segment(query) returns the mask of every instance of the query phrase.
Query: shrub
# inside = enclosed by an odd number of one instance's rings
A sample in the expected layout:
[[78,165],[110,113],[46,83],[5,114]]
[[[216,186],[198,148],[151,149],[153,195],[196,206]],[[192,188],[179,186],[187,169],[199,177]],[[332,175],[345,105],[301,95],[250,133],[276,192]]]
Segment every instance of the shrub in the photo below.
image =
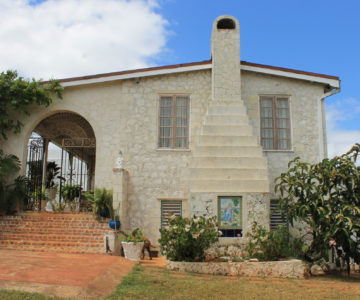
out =
[[110,217],[114,220],[113,198],[113,192],[112,190],[108,190],[105,188],[96,188],[95,191],[85,193],[84,195],[91,204],[93,213],[97,216],[99,220],[101,216],[106,218]]
[[138,228],[137,228],[130,233],[125,233],[124,231],[120,231],[118,232],[124,236],[123,240],[119,235],[119,237],[120,239],[125,242],[132,242],[134,243],[143,242],[146,240],[143,234],[142,230],[141,230]]
[[205,258],[205,250],[209,248],[213,244],[218,241],[218,237],[219,233],[216,224],[216,217],[208,218],[195,216],[191,218],[184,218],[180,216],[176,216],[172,215],[169,219],[169,227],[160,228],[161,237],[159,241],[161,248],[161,254],[166,255],[168,260],[175,261],[203,261]]
[[252,230],[245,235],[249,240],[246,250],[248,253],[249,257],[257,258],[264,261],[278,260],[282,258],[295,257],[302,258],[303,252],[306,246],[302,243],[301,239],[293,238],[285,226],[283,225],[278,226],[277,231],[268,231],[262,226],[254,222],[252,226]]

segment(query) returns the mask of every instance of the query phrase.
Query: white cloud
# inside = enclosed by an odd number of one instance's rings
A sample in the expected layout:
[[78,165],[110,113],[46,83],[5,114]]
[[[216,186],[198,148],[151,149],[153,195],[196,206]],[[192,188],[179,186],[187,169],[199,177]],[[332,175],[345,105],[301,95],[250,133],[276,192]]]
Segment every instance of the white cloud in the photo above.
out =
[[157,3],[153,0],[50,0],[33,5],[29,4],[34,1],[16,0],[0,0],[0,70],[16,69],[26,76],[45,79],[52,77],[59,78],[92,74],[144,67],[154,64],[154,58],[164,50],[167,34],[167,22],[160,14],[155,11]]
[[360,130],[355,129],[347,130],[341,128],[342,122],[347,121],[353,121],[355,125],[359,124],[360,116],[360,101],[354,98],[349,98],[344,100],[339,100],[328,105],[326,109],[327,132],[328,146],[328,157],[330,158],[336,155],[342,154],[346,152],[356,143],[360,143]]

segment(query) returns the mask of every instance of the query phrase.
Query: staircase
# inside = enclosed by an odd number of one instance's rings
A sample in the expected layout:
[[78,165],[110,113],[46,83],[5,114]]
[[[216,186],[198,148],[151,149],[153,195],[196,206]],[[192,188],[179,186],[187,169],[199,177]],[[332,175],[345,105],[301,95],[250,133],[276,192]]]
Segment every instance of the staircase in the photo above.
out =
[[254,134],[252,126],[249,123],[246,108],[241,100],[237,101],[212,102],[209,106],[204,121],[201,134],[193,152],[193,159],[191,165],[191,191],[195,193],[244,193],[269,192],[269,186],[267,170],[267,160],[263,157],[262,150],[258,143],[257,138]]
[[36,251],[47,252],[74,253],[105,254],[104,243],[104,234],[110,230],[108,226],[107,222],[97,222],[91,213],[75,213],[53,212],[24,212],[16,216],[0,216],[0,249]]

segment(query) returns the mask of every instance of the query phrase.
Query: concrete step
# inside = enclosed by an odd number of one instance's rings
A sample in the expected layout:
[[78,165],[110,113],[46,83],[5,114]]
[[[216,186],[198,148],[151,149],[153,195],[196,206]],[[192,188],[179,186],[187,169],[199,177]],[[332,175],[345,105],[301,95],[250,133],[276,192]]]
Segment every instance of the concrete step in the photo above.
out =
[[65,221],[52,222],[38,221],[40,222],[32,221],[7,221],[2,220],[1,222],[0,220],[0,225],[6,226],[7,225],[11,225],[23,228],[29,227],[34,228],[75,228],[82,229],[80,228],[97,229],[108,229],[108,224],[92,222],[70,222],[72,221],[64,222]]
[[80,248],[78,243],[70,243],[48,242],[38,242],[38,243],[31,241],[32,242],[26,241],[7,241],[6,244],[3,240],[0,244],[0,249],[15,250],[21,250],[43,252],[70,253],[77,253],[100,254],[104,254],[107,252],[104,248],[104,243],[99,244],[90,243],[82,244]]
[[244,105],[244,101],[243,100],[239,98],[235,100],[233,99],[235,98],[231,97],[227,99],[223,99],[219,101],[218,101],[215,99],[210,100],[209,105],[210,106],[230,106],[242,106]]
[[232,115],[247,116],[247,110],[245,106],[240,104],[237,106],[230,106],[220,105],[214,106],[216,105],[210,105],[208,108],[208,115]]
[[217,157],[262,157],[262,151],[260,147],[252,146],[244,146],[242,147],[238,146],[198,146],[194,152],[194,157],[210,157],[208,156]]
[[222,168],[220,172],[218,168],[190,168],[190,179],[193,180],[199,179],[220,180],[267,180],[268,176],[266,169],[239,169],[233,168],[223,169]]
[[202,157],[194,157],[191,164],[191,168],[216,168],[220,169],[233,168],[238,169],[267,169],[267,162],[266,158],[260,157]]
[[2,232],[23,233],[41,234],[45,235],[48,234],[63,235],[61,234],[68,235],[77,235],[79,234],[87,236],[92,235],[103,235],[104,233],[105,232],[110,231],[110,227],[100,229],[78,228],[71,228],[55,227],[51,228],[45,227],[46,228],[36,227],[25,227],[14,225],[3,225],[5,226],[0,226]]
[[201,179],[196,180],[191,180],[191,192],[199,192],[230,193],[247,193],[254,192],[265,193],[269,192],[269,185],[267,180],[217,180]]
[[75,213],[57,213],[35,212],[26,212],[16,216],[4,216],[0,217],[0,248],[5,249],[28,250],[52,252],[77,253],[92,253],[105,254],[104,243],[104,233],[109,232],[108,221],[97,222],[92,214],[86,213],[79,214]]
[[203,135],[224,136],[252,136],[253,134],[253,130],[251,126],[249,125],[209,125],[205,124],[207,125],[203,125],[202,132]]
[[206,115],[205,120],[205,124],[208,125],[248,125],[249,123],[248,118],[247,116],[229,115]]
[[201,146],[258,146],[257,138],[254,136],[217,136],[215,137],[211,135],[200,135],[198,145]]
[[1,232],[0,235],[0,244],[2,240],[26,240],[47,241],[70,242],[74,242],[78,241],[81,242],[92,241],[99,242],[103,242],[104,234],[93,234],[89,235],[79,234],[61,234],[63,235],[55,234],[37,234],[30,232],[26,233],[20,232]]
[[34,211],[25,211],[27,212],[23,212],[19,215],[11,216],[3,216],[0,218],[9,219],[34,219],[38,220],[40,219],[51,220],[55,219],[70,220],[94,220],[94,216],[92,213],[84,212],[75,213],[73,212],[48,212],[40,211],[42,212]]

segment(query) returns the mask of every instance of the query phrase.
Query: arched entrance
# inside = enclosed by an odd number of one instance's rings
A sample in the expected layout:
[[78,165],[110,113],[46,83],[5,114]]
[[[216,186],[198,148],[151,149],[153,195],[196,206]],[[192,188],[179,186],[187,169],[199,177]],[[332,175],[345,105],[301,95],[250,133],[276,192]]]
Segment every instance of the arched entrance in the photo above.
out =
[[56,187],[59,192],[56,198],[56,203],[62,203],[62,197],[61,190],[64,185],[80,186],[82,192],[92,190],[94,186],[96,149],[96,141],[94,132],[91,126],[87,120],[78,114],[71,112],[57,112],[40,121],[34,129],[28,143],[27,162],[26,174],[30,182],[30,194],[35,195],[29,200],[28,209],[40,210],[41,206],[39,199],[39,195],[41,200],[44,190]]

